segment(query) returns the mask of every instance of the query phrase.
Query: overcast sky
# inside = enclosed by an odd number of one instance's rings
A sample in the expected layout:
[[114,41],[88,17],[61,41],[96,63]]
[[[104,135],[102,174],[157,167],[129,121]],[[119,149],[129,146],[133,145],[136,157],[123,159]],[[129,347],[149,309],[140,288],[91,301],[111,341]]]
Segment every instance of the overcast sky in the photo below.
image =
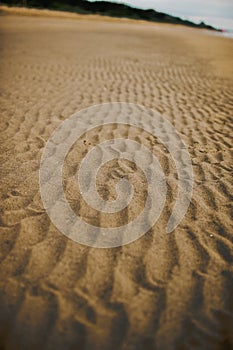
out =
[[203,20],[207,23],[222,28],[229,29],[233,29],[233,0],[114,0],[107,0],[113,2],[124,3],[138,7],[143,8],[152,8],[158,11],[164,12],[187,18],[194,21],[199,22]]

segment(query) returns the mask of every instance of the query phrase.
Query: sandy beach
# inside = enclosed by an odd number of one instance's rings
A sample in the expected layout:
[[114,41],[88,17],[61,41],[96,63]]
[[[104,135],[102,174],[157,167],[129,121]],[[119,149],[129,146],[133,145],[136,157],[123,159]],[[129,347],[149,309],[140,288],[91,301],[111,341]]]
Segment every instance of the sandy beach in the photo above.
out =
[[[0,26],[0,107],[1,111],[0,162],[0,350],[229,350],[233,347],[233,295],[232,193],[233,39],[220,37],[208,31],[176,26],[90,16],[46,13],[38,11],[33,14],[28,10],[7,10],[1,7]],[[156,111],[165,116],[182,136],[191,157],[195,179],[192,200],[188,211],[179,226],[170,234],[165,234],[164,229],[175,200],[177,176],[169,154],[143,133],[138,136],[141,143],[159,151],[159,159],[165,173],[170,179],[166,205],[158,221],[142,238],[128,245],[111,249],[98,249],[79,244],[65,237],[53,224],[44,209],[39,190],[39,168],[43,149],[52,132],[67,118],[77,111],[98,104],[115,101],[134,103]],[[110,221],[105,215],[97,214],[80,202],[80,194],[77,194],[74,180],[76,167],[68,166],[72,162],[78,164],[91,146],[112,136],[120,134],[122,130],[103,127],[79,140],[68,155],[64,173],[64,186],[67,197],[73,209],[100,225],[120,225],[139,213],[144,202],[139,193],[134,208]],[[134,185],[139,189],[143,181],[140,171],[133,178]],[[111,163],[108,168],[124,171],[119,163]],[[101,175],[107,185],[110,179],[105,169]]]

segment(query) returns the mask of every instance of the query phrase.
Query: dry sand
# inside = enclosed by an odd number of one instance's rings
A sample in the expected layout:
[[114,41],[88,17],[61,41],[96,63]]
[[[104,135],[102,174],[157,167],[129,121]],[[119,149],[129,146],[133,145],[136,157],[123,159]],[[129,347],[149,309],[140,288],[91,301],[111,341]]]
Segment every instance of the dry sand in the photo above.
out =
[[[62,350],[146,350],[181,350],[199,349],[207,350],[230,349],[233,345],[233,303],[231,199],[232,83],[233,41],[204,31],[172,26],[138,23],[131,21],[77,18],[73,19],[5,15],[0,18],[1,49],[0,54],[1,161],[0,310],[0,348],[6,350],[35,350],[39,349]],[[77,110],[96,104],[111,101],[124,101],[140,104],[165,114],[180,133],[188,148],[193,162],[195,181],[192,203],[180,226],[170,235],[163,234],[175,197],[172,185],[163,214],[154,227],[139,240],[129,245],[113,249],[98,249],[86,247],[69,240],[56,229],[45,212],[40,197],[38,176],[41,155],[46,142],[57,126]],[[108,137],[112,130],[103,128],[87,136],[88,142],[81,141],[75,145],[68,159],[64,182],[70,202],[75,201],[74,171],[67,165],[73,159],[77,162],[88,146]],[[176,183],[176,176],[168,154],[161,148],[160,160],[166,174],[171,176],[171,184]],[[141,134],[140,142],[148,144],[150,140],[146,134]],[[134,179],[136,186],[143,180],[140,173]],[[99,215],[96,223],[102,224],[106,219]],[[108,173],[104,172],[102,176],[108,184]],[[116,218],[118,223],[125,220],[124,216]],[[86,217],[91,213],[86,207]],[[111,164],[114,169],[120,164]]]

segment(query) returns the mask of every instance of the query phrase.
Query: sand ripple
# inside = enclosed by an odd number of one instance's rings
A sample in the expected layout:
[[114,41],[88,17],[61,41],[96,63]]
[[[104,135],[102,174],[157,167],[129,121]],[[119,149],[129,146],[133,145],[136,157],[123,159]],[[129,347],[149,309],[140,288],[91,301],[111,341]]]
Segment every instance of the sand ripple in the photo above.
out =
[[[0,336],[2,348],[9,350],[44,349],[145,350],[200,349],[207,350],[230,349],[233,344],[232,292],[233,288],[232,267],[233,255],[231,214],[232,172],[232,81],[229,74],[232,55],[232,43],[231,39],[208,36],[199,31],[155,25],[63,19],[1,16],[0,84],[1,133],[0,142],[1,180],[0,291]],[[116,101],[132,102],[164,113],[179,132],[188,147],[193,163],[195,181],[192,202],[184,220],[172,234],[164,236],[164,229],[176,199],[176,171],[167,151],[147,133],[141,133],[139,141],[156,152],[168,180],[168,191],[166,205],[162,215],[153,228],[139,240],[127,246],[106,250],[89,248],[68,240],[53,225],[44,210],[39,193],[38,177],[41,154],[47,140],[58,125],[76,111],[94,104]],[[88,220],[93,220],[93,213],[80,205],[74,179],[78,165],[90,146],[116,135],[124,136],[126,131],[112,128],[86,134],[74,146],[67,157],[64,169],[64,185],[69,203]],[[132,163],[113,163],[108,166],[117,173],[111,177],[103,170],[101,176],[107,185],[103,188],[99,183],[99,190],[103,197],[114,198],[114,180],[133,169]],[[114,219],[114,226],[137,215],[144,202],[144,194],[138,193],[138,208],[130,209]],[[132,180],[136,185],[143,183],[143,175],[137,170]],[[106,217],[96,215],[95,221],[106,225]]]

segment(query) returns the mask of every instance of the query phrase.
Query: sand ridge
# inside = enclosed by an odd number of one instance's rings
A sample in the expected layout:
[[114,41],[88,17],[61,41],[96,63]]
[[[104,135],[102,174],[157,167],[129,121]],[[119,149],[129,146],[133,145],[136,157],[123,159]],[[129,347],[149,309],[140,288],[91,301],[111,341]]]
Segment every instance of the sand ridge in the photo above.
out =
[[[2,16],[0,25],[1,45],[0,57],[1,115],[1,174],[0,187],[1,191],[0,320],[0,338],[3,349],[110,349],[169,349],[228,349],[233,345],[232,330],[232,225],[231,221],[232,165],[232,80],[231,76],[232,40],[206,35],[202,31],[136,24],[92,21],[23,16]],[[106,250],[89,248],[68,240],[53,225],[44,210],[39,193],[38,175],[41,155],[47,140],[58,125],[76,111],[96,103],[124,101],[143,105],[163,113],[182,135],[192,158],[195,180],[192,202],[185,218],[172,235],[164,235],[164,228],[175,200],[176,178],[175,170],[169,155],[155,140],[145,133],[140,134],[140,141],[154,150],[170,180],[166,207],[159,221],[144,237],[128,246]],[[77,201],[74,181],[75,167],[91,145],[114,135],[124,135],[124,130],[104,128],[84,136],[69,153],[64,171],[64,184],[69,202],[77,206]],[[113,164],[119,175],[128,171],[127,165]],[[136,184],[144,180],[137,171],[134,178]],[[87,217],[90,213],[82,208],[77,208]],[[95,219],[100,223],[106,220],[100,215]],[[107,172],[103,177],[111,188]],[[135,213],[139,210],[143,202],[141,197]],[[126,218],[118,217],[114,222],[121,222]],[[114,196],[111,191],[105,196]],[[136,135],[132,129],[132,138]]]

